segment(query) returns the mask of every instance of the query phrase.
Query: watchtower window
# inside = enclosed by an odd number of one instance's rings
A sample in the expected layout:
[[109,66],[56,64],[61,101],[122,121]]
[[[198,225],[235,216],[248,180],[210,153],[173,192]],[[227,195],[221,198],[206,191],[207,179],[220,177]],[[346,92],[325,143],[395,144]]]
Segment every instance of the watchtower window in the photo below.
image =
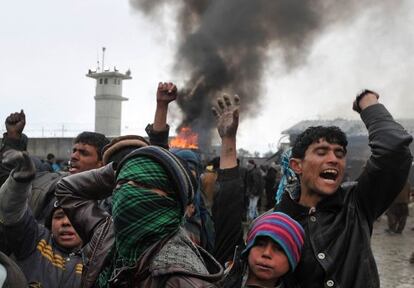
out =
[[101,77],[99,80],[99,84],[102,84],[103,80]]
[[108,79],[106,78],[104,78],[104,84],[108,84]]
[[117,84],[117,79],[115,77],[114,82],[114,84]]

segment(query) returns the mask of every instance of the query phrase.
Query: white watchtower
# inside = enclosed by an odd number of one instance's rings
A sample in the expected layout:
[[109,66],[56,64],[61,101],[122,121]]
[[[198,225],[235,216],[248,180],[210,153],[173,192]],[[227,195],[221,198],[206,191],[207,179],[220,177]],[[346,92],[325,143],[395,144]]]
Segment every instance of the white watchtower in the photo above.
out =
[[89,70],[87,75],[85,76],[96,79],[95,108],[95,131],[103,134],[108,137],[119,136],[121,133],[121,125],[122,101],[127,101],[127,98],[122,97],[122,81],[125,80],[132,79],[130,69],[124,74],[119,72],[114,67],[114,71],[106,70],[102,72],[93,71]]

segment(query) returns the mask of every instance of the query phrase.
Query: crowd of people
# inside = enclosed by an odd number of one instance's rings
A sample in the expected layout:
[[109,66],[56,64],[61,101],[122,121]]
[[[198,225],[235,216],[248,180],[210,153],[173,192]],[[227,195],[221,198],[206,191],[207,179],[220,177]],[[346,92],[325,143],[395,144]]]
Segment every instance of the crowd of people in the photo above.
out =
[[[25,115],[23,111],[10,114],[5,121],[6,129],[0,149],[0,287],[287,287],[380,287],[378,271],[370,244],[374,221],[387,211],[389,216],[401,206],[396,199],[406,184],[412,158],[409,148],[412,138],[379,101],[379,94],[366,89],[355,98],[352,108],[360,115],[368,130],[371,155],[357,180],[343,186],[347,149],[347,136],[337,127],[310,127],[300,134],[278,164],[272,163],[264,170],[250,159],[244,169],[238,161],[236,143],[240,109],[239,96],[220,95],[212,109],[217,121],[217,131],[221,141],[220,157],[210,163],[211,167],[205,170],[199,154],[191,150],[170,149],[168,144],[169,128],[167,121],[168,105],[177,98],[177,87],[172,83],[160,83],[157,90],[154,122],[145,128],[148,137],[125,135],[109,140],[104,135],[94,132],[82,132],[75,138],[68,168],[61,170],[52,154],[48,155],[41,170],[27,150],[28,138],[24,135]],[[393,217],[389,229],[399,234],[405,223],[401,217]]]

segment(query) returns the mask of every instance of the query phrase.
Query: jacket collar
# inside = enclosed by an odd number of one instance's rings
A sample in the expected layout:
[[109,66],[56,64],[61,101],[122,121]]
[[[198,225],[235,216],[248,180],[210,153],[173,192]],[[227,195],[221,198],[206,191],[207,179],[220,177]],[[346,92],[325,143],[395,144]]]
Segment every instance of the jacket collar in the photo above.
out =
[[[204,279],[208,279],[214,282],[220,280],[223,274],[223,269],[219,263],[207,252],[200,247],[192,243],[184,230],[181,227],[176,234],[169,238],[158,242],[151,247],[141,256],[136,265],[136,279],[144,279],[152,274],[155,275],[163,275],[175,273],[182,273]],[[175,252],[178,252],[183,255],[174,255]]]
[[[287,214],[296,219],[303,217],[310,214],[314,212],[315,210],[310,207],[307,207],[300,204],[295,200],[290,197],[289,193],[284,193],[281,200],[279,204],[276,205],[275,210],[278,211],[283,212]],[[334,212],[340,210],[343,206],[345,190],[340,187],[335,193],[322,199],[317,205],[316,207],[316,211],[328,211]]]

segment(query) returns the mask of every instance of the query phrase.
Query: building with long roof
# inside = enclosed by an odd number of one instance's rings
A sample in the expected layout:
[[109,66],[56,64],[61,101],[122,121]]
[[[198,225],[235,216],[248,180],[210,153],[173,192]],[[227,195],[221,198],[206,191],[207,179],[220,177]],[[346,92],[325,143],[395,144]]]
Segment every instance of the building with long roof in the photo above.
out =
[[[339,118],[332,120],[304,120],[283,131],[282,134],[287,135],[291,144],[294,142],[297,136],[307,128],[311,126],[337,126],[346,134],[348,139],[347,156],[347,173],[352,180],[358,177],[362,167],[368,159],[371,154],[368,141],[368,132],[364,123],[360,120],[348,120]],[[409,133],[414,136],[414,119],[396,119],[396,121],[402,125],[407,131]],[[410,178],[411,183],[414,184],[414,169],[411,169]],[[414,143],[411,143],[410,148],[412,154],[414,155]]]

